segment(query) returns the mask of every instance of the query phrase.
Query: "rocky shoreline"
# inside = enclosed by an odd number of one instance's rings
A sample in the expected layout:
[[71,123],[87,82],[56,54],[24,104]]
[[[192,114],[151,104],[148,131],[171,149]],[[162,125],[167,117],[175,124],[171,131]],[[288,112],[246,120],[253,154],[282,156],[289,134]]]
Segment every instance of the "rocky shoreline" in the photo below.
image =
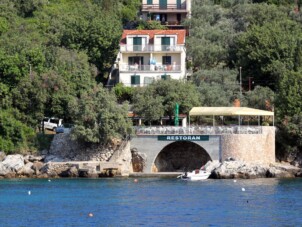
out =
[[[91,162],[83,168],[78,163],[68,162],[53,162],[49,161],[45,162],[47,156],[41,155],[42,156],[26,155],[25,156],[18,154],[5,156],[4,152],[0,152],[0,178],[42,178],[81,177],[90,178],[105,177],[109,177],[117,175],[121,175],[117,169],[111,169],[100,172],[100,171],[97,172],[95,163]],[[245,163],[247,162],[237,161],[232,158],[221,163],[217,161],[210,161],[205,165],[205,169],[211,173],[210,178],[215,179],[236,179],[273,178],[287,178],[302,177],[302,169],[286,163],[276,163],[268,165]]]
[[255,163],[248,163],[240,161],[237,161],[233,159],[229,159],[221,163],[217,161],[209,161],[205,166],[205,170],[212,172],[209,178],[214,179],[244,179],[267,178],[287,178],[302,177],[302,169],[291,165],[287,163],[273,163],[268,165]]

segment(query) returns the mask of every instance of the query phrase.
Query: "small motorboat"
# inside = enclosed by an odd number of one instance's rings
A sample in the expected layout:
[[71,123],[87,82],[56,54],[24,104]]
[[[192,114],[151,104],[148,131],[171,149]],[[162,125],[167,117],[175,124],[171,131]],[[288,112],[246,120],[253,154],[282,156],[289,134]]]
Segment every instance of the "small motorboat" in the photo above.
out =
[[178,176],[177,178],[179,178],[183,180],[189,180],[193,181],[202,180],[208,179],[208,177],[209,177],[211,173],[206,171],[206,170],[201,169],[197,169],[190,172],[186,172]]

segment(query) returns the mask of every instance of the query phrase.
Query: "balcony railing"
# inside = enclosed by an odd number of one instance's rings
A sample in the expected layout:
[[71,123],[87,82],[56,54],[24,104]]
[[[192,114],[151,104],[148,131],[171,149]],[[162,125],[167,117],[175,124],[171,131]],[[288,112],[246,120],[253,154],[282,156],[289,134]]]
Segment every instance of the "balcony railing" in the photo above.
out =
[[181,71],[181,66],[179,65],[142,65],[136,65],[120,64],[119,69],[121,71],[127,72],[130,71],[136,71],[151,72],[155,71],[160,72],[165,72],[167,71],[174,72],[172,71],[176,72]]
[[260,126],[195,126],[189,127],[159,126],[155,126],[153,127],[135,127],[135,131],[136,135],[158,135],[173,134],[184,135],[188,134],[207,135],[216,135],[237,134],[262,134],[262,127]]
[[169,4],[165,5],[155,4],[149,5],[151,4],[143,4],[142,7],[142,11],[150,11],[165,10],[173,11],[180,10],[186,11],[187,10],[186,5],[186,3],[182,3],[184,4]]
[[123,52],[179,52],[183,50],[183,45],[120,45],[120,51]]

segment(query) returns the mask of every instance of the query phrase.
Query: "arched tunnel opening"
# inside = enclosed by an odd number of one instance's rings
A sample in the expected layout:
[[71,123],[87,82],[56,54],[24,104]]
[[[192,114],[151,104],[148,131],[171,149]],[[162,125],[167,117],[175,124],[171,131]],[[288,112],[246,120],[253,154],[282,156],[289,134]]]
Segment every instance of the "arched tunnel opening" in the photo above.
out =
[[166,146],[159,154],[156,158],[154,164],[158,172],[176,172],[191,171],[195,169],[198,169],[207,163],[211,158],[204,148],[192,142],[184,141],[177,141]]

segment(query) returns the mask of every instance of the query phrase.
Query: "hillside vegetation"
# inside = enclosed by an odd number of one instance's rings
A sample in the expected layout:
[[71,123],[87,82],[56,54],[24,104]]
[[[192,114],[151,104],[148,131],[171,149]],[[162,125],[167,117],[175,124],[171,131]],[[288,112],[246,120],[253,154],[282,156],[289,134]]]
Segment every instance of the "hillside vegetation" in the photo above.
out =
[[[184,114],[193,106],[231,106],[234,100],[240,98],[242,106],[275,110],[278,129],[277,146],[278,158],[285,159],[290,155],[301,153],[302,143],[302,104],[301,99],[302,65],[302,15],[300,9],[302,0],[222,0],[203,0],[193,1],[192,18],[184,22],[190,28],[190,35],[187,39],[187,69],[193,71],[191,81],[186,83],[180,82],[158,81],[147,88],[127,89],[120,85],[111,91],[104,89],[102,85],[105,81],[115,60],[123,27],[130,21],[134,21],[140,30],[144,24],[139,21],[137,13],[141,4],[141,0],[27,0],[0,0],[0,149],[8,153],[36,150],[35,144],[37,129],[43,116],[56,116],[75,124],[73,138],[95,143],[103,143],[114,137],[123,137],[131,132],[131,123],[127,117],[127,105],[122,104],[125,100],[130,102],[136,112],[145,117],[147,122],[158,122],[162,115],[169,116],[173,115],[173,106],[175,102],[181,103],[180,109]],[[240,95],[240,71],[242,78],[243,96]]]

